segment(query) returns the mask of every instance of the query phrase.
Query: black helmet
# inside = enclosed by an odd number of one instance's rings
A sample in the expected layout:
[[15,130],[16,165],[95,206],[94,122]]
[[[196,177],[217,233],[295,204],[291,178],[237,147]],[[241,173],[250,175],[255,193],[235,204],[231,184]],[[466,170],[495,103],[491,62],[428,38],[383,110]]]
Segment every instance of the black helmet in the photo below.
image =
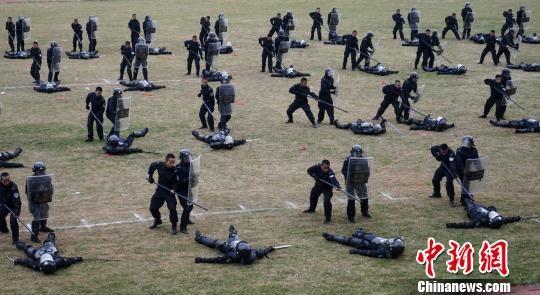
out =
[[179,158],[180,158],[182,163],[187,163],[191,162],[191,157],[192,155],[190,150],[188,149],[182,149],[181,151],[180,149]]
[[248,259],[251,255],[252,247],[246,242],[242,241],[237,244],[236,249],[238,254],[241,258],[242,259]]
[[410,73],[410,77],[408,78],[415,80],[417,80],[419,78],[419,74],[418,73],[413,71],[413,72]]
[[489,209],[490,211],[488,214],[489,222],[488,220],[489,226],[489,227],[495,229],[499,229],[503,224],[503,219],[501,215],[496,212],[496,208],[494,207],[488,207],[488,211]]
[[46,275],[54,273],[56,270],[56,265],[54,261],[45,261],[40,264],[40,267],[44,274],[46,274]]
[[284,30],[280,29],[278,32],[278,36],[280,37],[284,37],[285,35],[285,34]]
[[44,174],[46,170],[46,166],[44,162],[39,161],[34,163],[32,170],[35,174]]
[[515,30],[514,29],[510,29],[509,32],[509,34],[514,34],[515,32]]
[[369,38],[370,38],[374,37],[374,33],[370,31],[371,32],[369,32],[365,35]]
[[392,238],[387,240],[387,244],[388,246],[387,251],[387,255],[391,258],[396,258],[400,256],[404,251],[405,246],[404,241],[400,238]]
[[120,140],[118,136],[116,135],[111,135],[108,139],[108,145],[110,145],[112,147],[117,147],[119,144]]
[[351,156],[356,157],[362,157],[363,155],[363,150],[361,146],[362,145],[356,144],[352,146],[351,152]]
[[461,146],[467,148],[471,148],[475,146],[474,142],[474,138],[472,136],[468,135],[467,135],[463,137]]
[[119,88],[114,88],[113,93],[113,95],[120,95],[122,94],[122,90]]

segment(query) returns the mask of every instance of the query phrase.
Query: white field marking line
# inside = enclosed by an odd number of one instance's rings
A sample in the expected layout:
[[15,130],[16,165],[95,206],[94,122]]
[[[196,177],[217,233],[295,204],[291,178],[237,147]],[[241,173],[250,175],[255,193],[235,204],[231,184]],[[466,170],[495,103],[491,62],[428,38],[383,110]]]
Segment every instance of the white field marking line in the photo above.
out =
[[[180,80],[176,79],[178,80],[161,80],[149,81],[152,82],[160,83],[173,82],[186,82],[201,81],[198,79],[184,79]],[[91,86],[102,85],[103,83],[104,82],[99,83],[96,82],[92,83],[85,83],[63,84],[60,85],[64,86]],[[3,86],[2,89],[17,89],[32,88],[36,85],[17,85],[13,86]],[[109,81],[108,84],[113,85],[119,85],[119,83],[115,81],[114,83]],[[104,81],[108,81],[109,80],[103,79],[100,80]]]
[[532,220],[540,223],[540,220],[538,219],[532,219]]
[[293,203],[289,201],[286,201],[286,204],[287,202],[289,208],[293,209],[297,209],[299,207]]
[[241,205],[243,204],[238,204],[238,205],[242,210],[246,210],[245,206]]
[[110,85],[111,84],[112,84],[109,80],[105,79],[101,79],[106,83]]
[[409,199],[408,197],[402,198],[395,198],[388,194],[383,192],[379,192],[382,193],[380,194],[386,197],[391,200],[398,200]]
[[133,213],[134,216],[137,220],[142,222],[143,220],[144,222],[144,217],[139,214],[135,213]]
[[[93,223],[87,223],[83,224],[82,219],[80,225],[55,226],[54,229],[60,230],[69,229],[78,229],[82,228],[86,229],[96,227],[102,227],[112,225],[124,224],[137,223],[142,223],[153,220],[153,218],[144,218],[138,214],[133,214],[136,219],[126,220],[121,220],[109,222]],[[269,207],[269,208],[250,209],[240,210],[236,210],[220,211],[204,213],[192,213],[193,216],[218,215],[232,214],[241,213],[253,213],[270,211],[285,210],[290,208]],[[27,224],[30,229],[31,224]],[[28,232],[28,230],[25,231]]]
[[84,226],[88,226],[89,224],[87,220],[85,219],[81,219],[80,222],[81,225]]

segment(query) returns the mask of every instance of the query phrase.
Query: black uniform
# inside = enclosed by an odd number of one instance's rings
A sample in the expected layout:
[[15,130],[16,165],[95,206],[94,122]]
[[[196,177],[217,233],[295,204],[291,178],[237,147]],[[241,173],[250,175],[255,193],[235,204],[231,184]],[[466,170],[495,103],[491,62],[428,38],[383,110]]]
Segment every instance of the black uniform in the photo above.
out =
[[166,201],[169,212],[169,218],[173,228],[176,228],[178,221],[178,216],[176,207],[177,203],[175,195],[171,191],[176,187],[176,181],[175,168],[173,167],[169,168],[165,166],[164,162],[160,161],[156,161],[151,164],[148,171],[148,179],[150,183],[154,183],[153,174],[157,169],[158,177],[158,184],[164,187],[157,186],[155,192],[152,197],[150,207],[149,209],[154,219],[159,223],[161,223],[161,214],[159,210]]
[[439,167],[435,170],[432,180],[433,188],[433,192],[432,197],[439,198],[441,197],[440,187],[440,183],[445,176],[446,178],[446,191],[449,198],[450,202],[454,202],[455,193],[453,184],[454,174],[456,170],[456,164],[455,162],[456,156],[453,150],[449,149],[447,154],[443,155],[440,151],[440,145],[436,145],[431,147],[431,153],[436,160],[441,163]]
[[22,148],[17,148],[13,151],[0,152],[0,168],[20,168],[24,167],[24,165],[19,163],[15,163],[7,162],[7,161],[15,158],[22,152]]
[[504,81],[499,84],[495,82],[497,81],[493,79],[485,79],[484,82],[486,85],[490,86],[490,97],[486,101],[484,108],[483,116],[486,117],[489,113],[494,104],[496,105],[496,109],[495,114],[497,120],[501,120],[504,119],[504,114],[506,110]]
[[214,134],[206,135],[202,135],[196,131],[192,131],[192,135],[197,139],[201,141],[209,144],[212,149],[225,149],[230,150],[237,146],[243,145],[247,142],[245,139],[235,140],[231,136],[227,136],[220,134],[220,132]]
[[411,92],[413,92],[417,93],[417,82],[412,81],[410,78],[403,83],[400,96],[401,98],[401,104],[399,114],[400,112],[400,117],[405,120],[409,120],[410,108],[410,104],[409,99],[411,96]]
[[514,128],[516,133],[533,133],[531,132],[539,133],[540,131],[540,122],[537,120],[524,118],[520,120],[500,121],[490,120],[490,123],[494,125],[495,126],[501,127]]
[[132,46],[128,47],[122,44],[121,49],[122,61],[120,67],[120,75],[119,80],[123,80],[124,72],[127,68],[127,72],[129,80],[132,81],[133,79],[132,70],[132,66],[133,60],[135,55]]
[[78,23],[73,23],[72,22],[71,27],[74,33],[72,40],[73,50],[71,51],[75,52],[77,48],[77,44],[80,52],[82,52],[83,44],[82,45],[83,36],[82,25]]
[[17,51],[25,51],[24,37],[24,33],[23,31],[24,27],[24,23],[23,20],[18,20],[15,25],[16,29],[17,49]]
[[270,19],[270,23],[272,27],[268,34],[272,37],[274,33],[279,32],[283,24],[283,19],[276,16]]
[[114,134],[119,136],[119,131],[115,131],[116,118],[116,114],[117,104],[119,96],[114,95],[108,99],[107,102],[106,116],[111,122],[113,126],[112,126],[110,131],[107,137],[109,137]]
[[334,125],[334,108],[332,107],[333,103],[332,94],[335,94],[335,90],[336,88],[334,84],[334,78],[331,76],[324,76],[321,80],[321,84],[319,94],[319,99],[329,104],[318,102],[318,106],[319,110],[318,115],[317,122],[320,123],[324,120],[325,112],[327,113],[330,121],[330,124]]
[[[428,70],[428,71],[433,69],[435,58],[434,51],[434,47],[436,46],[440,48],[440,41],[436,33],[437,32],[433,32],[431,37],[430,38],[429,43],[430,47],[426,48],[423,56],[423,60],[422,64],[424,71]],[[427,69],[425,65],[427,61],[427,65]],[[439,71],[437,69],[438,73],[439,75]],[[443,66],[442,64],[441,67]]]
[[96,51],[97,41],[96,33],[95,33],[98,29],[97,25],[95,21],[88,21],[86,24],[86,30],[89,41],[89,52],[94,52]]
[[309,168],[307,171],[308,174],[315,179],[315,184],[311,190],[310,197],[310,204],[308,212],[314,212],[317,206],[318,199],[322,193],[324,197],[324,212],[326,221],[330,221],[332,213],[332,206],[331,199],[333,195],[333,187],[327,184],[320,181],[319,178],[331,184],[336,187],[340,188],[340,184],[331,168],[326,174],[322,171],[320,163]]
[[187,60],[187,74],[191,74],[192,65],[193,61],[195,61],[196,73],[197,76],[199,76],[200,70],[200,59],[203,55],[203,53],[201,47],[199,43],[192,40],[185,40],[184,45],[188,51],[189,52]]
[[179,197],[179,202],[183,209],[180,220],[180,231],[187,232],[187,225],[191,223],[190,220],[190,213],[193,209],[193,204],[188,202],[185,198],[190,198],[191,189],[190,188],[191,183],[199,180],[194,178],[191,174],[192,165],[190,162],[184,163],[181,162],[175,166],[174,171],[176,183],[175,191],[184,198]]
[[399,73],[399,71],[395,71],[387,69],[383,64],[379,63],[376,64],[372,66],[362,67],[358,67],[358,70],[366,73],[381,76],[385,76]]
[[355,68],[359,65],[361,61],[365,59],[365,63],[364,66],[365,68],[369,67],[370,59],[371,55],[369,50],[367,49],[371,49],[373,52],[372,37],[367,36],[362,39],[362,41],[360,47],[360,54],[358,60],[356,61]]
[[205,62],[205,69],[208,71],[210,71],[212,67],[213,63],[214,56],[209,56],[208,52],[209,48],[209,44],[213,43],[217,43],[221,42],[217,39],[207,39],[204,44]]
[[121,81],[118,83],[127,87],[123,90],[124,92],[131,91],[145,91],[145,92],[166,88],[166,86],[164,85],[156,85],[146,80],[140,80],[136,81],[132,81],[128,82],[124,81]]
[[396,13],[392,15],[392,19],[395,23],[393,30],[393,39],[396,39],[396,34],[399,30],[400,39],[403,41],[404,40],[403,25],[405,22],[404,18],[403,17],[400,13]]
[[316,124],[314,116],[310,108],[307,95],[310,95],[319,98],[315,93],[311,92],[308,86],[303,87],[300,83],[294,85],[289,89],[289,93],[294,94],[295,98],[292,104],[287,109],[288,122],[293,123],[293,114],[297,109],[302,108],[312,125]]
[[[320,41],[322,41],[321,28],[321,26],[323,23],[322,15],[318,12],[314,11],[316,12],[312,12],[308,15],[312,18],[313,22],[311,29],[311,35],[310,40],[314,40],[314,36],[315,30],[317,30],[317,34],[319,42]],[[329,20],[330,18],[330,13],[328,18]]]
[[540,64],[536,63],[529,63],[521,62],[520,64],[516,65],[507,65],[507,68],[514,69],[520,69],[526,72],[540,72]]
[[[458,147],[456,154],[456,173],[460,180],[463,185],[463,182],[466,165],[468,159],[478,159],[479,157],[477,149],[474,147],[469,148],[463,147]],[[471,197],[462,189],[460,203],[465,206],[465,199]]]
[[485,34],[484,36],[484,40],[486,45],[481,54],[480,61],[479,63],[482,64],[484,60],[484,59],[488,52],[491,52],[492,60],[493,58],[493,63],[498,66],[498,59],[496,53],[496,46],[497,40],[496,36],[492,36],[489,34]]
[[[349,254],[359,254],[359,255],[377,258],[396,258],[400,256],[404,250],[404,242],[399,238],[387,239],[365,231],[361,228],[358,228],[352,235],[351,237],[335,235],[326,233],[323,233],[323,237],[328,241],[332,241],[349,246],[353,247],[355,248],[349,250]],[[400,249],[394,249],[394,243],[399,239],[401,243]]]
[[117,143],[111,144],[111,140],[109,139],[106,146],[103,147],[104,152],[110,155],[126,155],[134,153],[141,153],[144,151],[139,148],[132,148],[131,146],[135,138],[144,137],[148,131],[148,127],[140,131],[131,132],[126,139],[123,138],[117,135],[119,139]]
[[[195,263],[217,263],[221,264],[238,263],[245,265],[251,264],[261,258],[266,257],[271,252],[275,250],[272,246],[259,249],[254,249],[246,242],[241,240],[236,231],[236,230],[230,232],[227,241],[217,240],[201,234],[197,230],[196,234],[195,241],[210,248],[216,248],[225,255],[213,258],[195,257]],[[246,249],[245,252],[240,252],[239,244],[243,244],[242,247]]]
[[10,47],[11,52],[15,52],[14,41],[16,34],[15,25],[12,21],[10,22],[6,22],[5,29],[8,33],[8,43]]
[[131,43],[133,47],[134,45],[138,43],[137,41],[140,35],[141,30],[139,21],[135,19],[131,19],[128,24],[128,26],[131,32]]
[[87,121],[88,139],[92,141],[94,137],[93,134],[93,129],[94,121],[96,121],[96,129],[99,139],[103,140],[104,137],[103,132],[103,115],[105,111],[106,107],[106,102],[103,96],[97,96],[96,92],[92,92],[87,95],[86,100],[86,109],[89,110]]
[[55,267],[52,271],[53,273],[56,269],[65,268],[83,261],[83,257],[62,257],[56,247],[55,242],[55,233],[49,233],[47,240],[43,242],[43,245],[39,247],[32,247],[31,245],[21,242],[17,244],[17,249],[24,251],[28,258],[16,258],[13,265],[21,265],[36,271],[42,271],[46,274],[50,274],[45,265],[47,263],[54,263]]
[[[10,225],[13,243],[19,241],[19,228],[17,218],[20,214],[21,210],[21,204],[20,195],[17,184],[11,181],[9,185],[5,186],[4,184],[0,183],[0,232],[5,233],[9,232],[6,221],[6,217],[10,214]],[[15,215],[11,214],[11,210]],[[0,167],[2,162],[0,160]]]
[[435,119],[431,118],[429,115],[423,119],[417,119],[411,118],[408,120],[401,122],[405,124],[411,125],[410,130],[418,130],[433,131],[442,132],[450,128],[456,127],[453,123],[449,123],[442,117]]
[[516,21],[511,11],[505,11],[504,10],[503,15],[505,18],[505,22],[501,29],[501,36],[504,36],[506,31],[506,30],[511,29],[513,28]]
[[335,127],[339,129],[351,129],[354,134],[367,135],[381,135],[386,133],[386,129],[385,125],[387,120],[382,120],[380,124],[375,125],[372,123],[366,122],[360,119],[355,122],[345,124],[341,124],[338,120],[335,120]]
[[[205,86],[201,85],[201,90],[197,96],[202,98],[203,102],[201,105],[199,112],[199,117],[203,128],[207,128],[209,127],[212,132],[214,129],[214,118],[212,114],[215,108],[215,99],[212,87],[208,84]],[[209,114],[206,116],[207,112]]]
[[468,17],[473,11],[472,12],[472,8],[468,7],[464,7],[461,11],[461,15],[463,22],[463,28],[462,39],[469,38],[470,38],[471,28],[471,24],[473,20],[474,22],[474,17],[472,20]]
[[401,93],[401,88],[397,88],[394,84],[386,84],[382,89],[383,94],[385,94],[380,106],[374,118],[375,119],[379,119],[384,113],[388,107],[388,106],[392,105],[396,116],[396,120],[400,120],[400,115],[399,104],[398,99]]
[[262,53],[262,66],[261,71],[265,73],[265,69],[266,65],[268,65],[268,69],[270,73],[272,72],[272,68],[273,62],[272,60],[275,49],[274,48],[274,44],[273,40],[266,37],[262,37],[258,39],[259,45],[263,48]]
[[51,94],[52,93],[67,91],[71,91],[69,87],[59,86],[59,84],[58,84],[50,82],[46,83],[41,83],[38,85],[33,87],[34,91]]
[[517,36],[523,36],[524,34],[524,20],[527,18],[525,10],[519,9],[516,15],[516,22],[519,28],[518,31]]
[[504,54],[505,56],[507,65],[512,65],[510,58],[511,56],[510,51],[508,47],[515,48],[513,49],[518,49],[518,45],[514,43],[514,37],[509,33],[508,33],[502,37],[500,41],[499,51],[497,53],[497,60],[499,63],[501,55]]
[[[455,223],[447,223],[446,226],[448,228],[466,228],[485,227],[489,227],[497,229],[501,227],[504,223],[505,224],[521,221],[521,217],[519,216],[503,217],[496,212],[497,210],[495,206],[486,207],[475,203],[471,198],[467,197],[465,200],[466,204],[465,211],[470,220],[469,222]],[[490,214],[492,216],[490,219]]]
[[[47,64],[49,70],[48,77],[48,82],[52,82],[52,81],[56,82],[57,85],[59,81],[59,75],[60,71],[57,71],[59,64],[53,60],[55,47],[59,46],[57,44],[56,46],[52,46],[47,49],[47,54],[46,58]],[[54,72],[54,77],[53,75]]]
[[201,25],[201,29],[199,34],[199,38],[201,46],[201,47],[204,46],[206,39],[211,29],[211,25],[207,18],[201,18],[200,25]]
[[431,43],[431,36],[425,33],[416,34],[419,41],[417,50],[416,54],[415,65],[415,69],[417,69],[418,64],[422,55],[424,56],[422,62],[422,67],[426,67],[428,64],[428,58],[432,53],[432,48],[430,47]]
[[343,62],[343,69],[346,69],[346,65],[350,54],[351,57],[351,65],[353,70],[355,69],[356,63],[356,51],[359,50],[358,40],[357,37],[350,34],[342,36],[342,38],[345,42],[345,48]]
[[448,31],[451,30],[454,34],[456,38],[456,39],[460,40],[460,37],[458,32],[459,28],[458,27],[458,23],[457,18],[451,15],[446,17],[445,20],[446,27],[443,29],[442,34],[442,39],[445,39],[445,36]]
[[33,59],[32,65],[31,66],[30,73],[32,77],[35,81],[36,83],[40,81],[40,72],[42,61],[42,54],[41,50],[38,46],[37,48],[31,48],[30,51],[30,55]]

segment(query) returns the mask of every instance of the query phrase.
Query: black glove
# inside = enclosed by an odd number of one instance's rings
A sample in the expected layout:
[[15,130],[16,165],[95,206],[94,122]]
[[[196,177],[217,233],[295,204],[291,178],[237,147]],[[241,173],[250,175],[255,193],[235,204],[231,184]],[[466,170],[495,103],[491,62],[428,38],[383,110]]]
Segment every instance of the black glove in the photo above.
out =
[[18,265],[22,263],[23,260],[19,258],[15,259],[13,263],[14,265]]
[[90,109],[89,105],[86,105],[86,110],[90,110]]
[[201,97],[202,94],[200,93],[196,96]]
[[200,257],[196,257],[195,259],[195,263],[202,263],[202,258]]
[[156,181],[152,178],[154,177],[148,177],[148,179],[147,179],[150,184],[152,184]]

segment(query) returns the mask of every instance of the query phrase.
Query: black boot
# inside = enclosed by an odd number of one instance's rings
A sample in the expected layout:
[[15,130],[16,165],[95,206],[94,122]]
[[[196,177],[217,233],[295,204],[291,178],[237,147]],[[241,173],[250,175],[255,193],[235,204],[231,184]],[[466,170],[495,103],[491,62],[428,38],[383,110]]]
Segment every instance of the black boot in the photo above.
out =
[[153,221],[155,222],[150,226],[149,225],[149,229],[155,229],[160,225],[162,224],[162,221],[157,219]]
[[177,228],[177,224],[172,224],[171,233],[171,235],[176,235],[178,231]]
[[40,232],[49,233],[53,233],[54,231],[54,230],[48,227],[47,226],[47,220],[44,220],[40,221],[40,230],[39,230]]

